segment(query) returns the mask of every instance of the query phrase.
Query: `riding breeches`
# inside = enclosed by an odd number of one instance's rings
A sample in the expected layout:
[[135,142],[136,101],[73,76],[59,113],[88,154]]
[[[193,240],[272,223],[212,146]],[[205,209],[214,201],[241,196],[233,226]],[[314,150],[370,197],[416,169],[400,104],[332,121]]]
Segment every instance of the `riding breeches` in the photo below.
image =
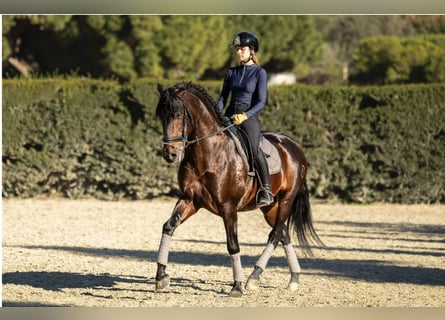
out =
[[255,163],[258,170],[258,174],[262,185],[269,185],[269,172],[267,163],[264,154],[260,149],[261,128],[259,121],[255,118],[249,118],[240,125],[240,127],[247,135],[251,145],[252,153],[253,158]]
[[261,129],[259,121],[255,118],[250,118],[246,120],[239,127],[247,134],[249,142],[250,142],[252,151],[252,155],[255,160],[257,159],[261,134]]

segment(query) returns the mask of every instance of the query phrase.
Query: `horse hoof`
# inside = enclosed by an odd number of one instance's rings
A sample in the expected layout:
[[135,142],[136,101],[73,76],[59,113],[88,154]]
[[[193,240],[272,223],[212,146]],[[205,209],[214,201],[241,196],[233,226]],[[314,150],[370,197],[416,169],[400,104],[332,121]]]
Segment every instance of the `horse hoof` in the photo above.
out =
[[291,278],[289,282],[288,289],[291,291],[297,291],[299,288],[299,273],[295,272],[292,272],[291,274]]
[[257,279],[249,278],[247,282],[246,281],[245,289],[250,290],[255,290],[259,289],[260,281],[261,280]]
[[156,281],[156,292],[160,291],[161,290],[166,289],[170,284],[170,277],[167,275],[161,279]]
[[289,282],[288,289],[291,291],[297,291],[299,288],[299,283],[293,282],[291,282],[290,284]]
[[241,290],[237,288],[233,288],[229,294],[229,297],[234,298],[238,298],[242,297],[243,293]]
[[230,293],[229,292],[229,297],[235,298],[239,298],[242,297],[243,293],[242,290],[242,286],[240,281],[235,281]]

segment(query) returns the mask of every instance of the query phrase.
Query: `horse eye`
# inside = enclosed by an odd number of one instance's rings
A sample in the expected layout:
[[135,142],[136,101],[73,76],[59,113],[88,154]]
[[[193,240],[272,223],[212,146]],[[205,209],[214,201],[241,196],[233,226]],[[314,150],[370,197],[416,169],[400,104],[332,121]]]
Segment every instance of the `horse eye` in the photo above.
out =
[[180,114],[182,113],[178,112],[174,114],[174,116],[176,119],[180,119],[182,115]]

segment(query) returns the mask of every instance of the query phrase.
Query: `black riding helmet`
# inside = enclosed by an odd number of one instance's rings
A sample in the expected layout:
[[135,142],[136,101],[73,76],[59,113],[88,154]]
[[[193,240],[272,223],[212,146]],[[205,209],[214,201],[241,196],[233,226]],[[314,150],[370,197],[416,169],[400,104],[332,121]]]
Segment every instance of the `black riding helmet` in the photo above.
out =
[[230,47],[247,46],[251,48],[256,52],[260,51],[259,50],[259,44],[258,39],[255,34],[245,31],[241,31],[243,32],[236,33],[233,37],[232,43],[231,43]]

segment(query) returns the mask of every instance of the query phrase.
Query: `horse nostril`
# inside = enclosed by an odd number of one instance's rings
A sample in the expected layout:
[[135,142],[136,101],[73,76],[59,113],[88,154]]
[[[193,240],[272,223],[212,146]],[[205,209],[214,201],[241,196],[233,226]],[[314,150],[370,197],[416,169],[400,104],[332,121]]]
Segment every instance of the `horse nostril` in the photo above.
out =
[[170,163],[177,162],[175,161],[180,161],[182,158],[182,148],[171,146],[173,145],[168,145],[163,147],[163,156],[166,161]]
[[164,152],[164,154],[163,155],[165,160],[170,163],[175,162],[177,158],[177,154],[173,152]]

